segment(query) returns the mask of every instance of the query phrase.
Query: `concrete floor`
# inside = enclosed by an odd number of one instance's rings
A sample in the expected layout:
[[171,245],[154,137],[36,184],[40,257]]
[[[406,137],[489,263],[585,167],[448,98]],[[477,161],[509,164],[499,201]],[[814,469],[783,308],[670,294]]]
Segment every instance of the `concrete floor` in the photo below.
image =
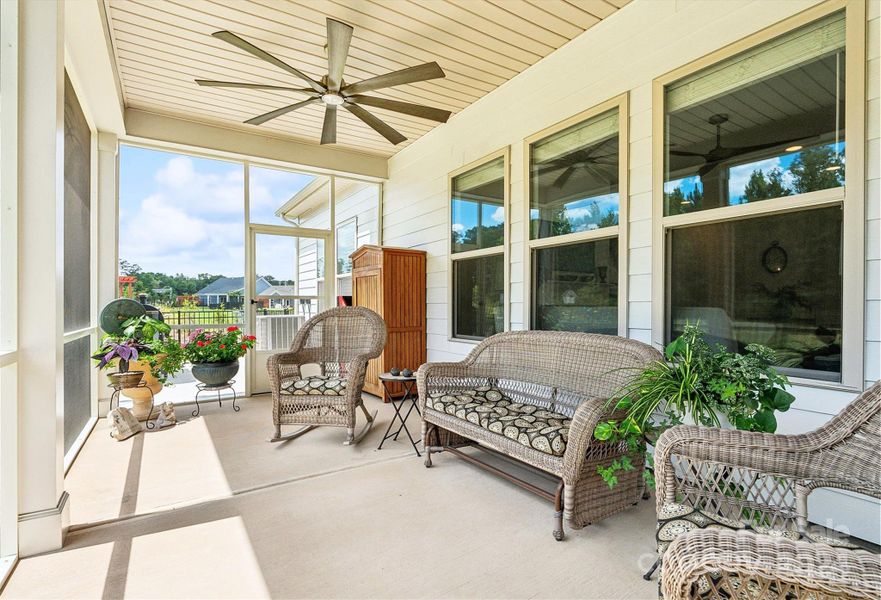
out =
[[[355,448],[341,446],[344,430],[325,428],[286,444],[269,444],[271,403],[267,397],[243,401],[241,413],[233,413],[230,405],[204,407],[201,416],[170,429],[117,442],[108,437],[107,422],[100,421],[67,478],[74,527],[62,551],[21,560],[4,591],[3,598],[518,598],[656,598],[656,582],[644,582],[640,575],[653,560],[654,509],[651,501],[581,531],[568,531],[566,541],[557,544],[551,536],[552,507],[541,499],[450,456],[438,456],[432,469],[425,469],[406,441],[388,442],[382,451],[375,450],[392,414],[391,406],[369,401],[380,413],[374,431]],[[411,430],[420,428],[414,417]]]

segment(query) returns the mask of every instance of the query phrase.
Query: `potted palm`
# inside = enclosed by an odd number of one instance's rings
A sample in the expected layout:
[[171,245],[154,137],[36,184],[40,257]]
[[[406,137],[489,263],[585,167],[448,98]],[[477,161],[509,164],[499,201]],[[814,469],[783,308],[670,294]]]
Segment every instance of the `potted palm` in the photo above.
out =
[[192,364],[192,373],[195,378],[210,388],[226,387],[239,370],[239,358],[243,357],[254,345],[256,337],[252,335],[245,335],[237,326],[232,326],[223,331],[208,331],[197,329],[190,336],[184,349],[186,357]]

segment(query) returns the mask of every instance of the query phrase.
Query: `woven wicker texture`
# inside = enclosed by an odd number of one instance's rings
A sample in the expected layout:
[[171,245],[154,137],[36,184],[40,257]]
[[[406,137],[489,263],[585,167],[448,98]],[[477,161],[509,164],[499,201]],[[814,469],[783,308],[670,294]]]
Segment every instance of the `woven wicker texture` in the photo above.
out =
[[[615,488],[610,489],[597,472],[597,465],[607,466],[615,458],[627,454],[626,445],[601,443],[592,437],[599,420],[613,417],[606,409],[607,400],[625,385],[637,371],[663,356],[646,344],[614,336],[569,332],[515,331],[494,335],[477,345],[465,360],[455,363],[426,363],[417,372],[420,408],[423,412],[423,437],[426,445],[447,445],[475,441],[561,478],[564,484],[564,516],[574,528],[579,528],[631,506],[638,500],[644,489],[640,469],[624,473]],[[572,417],[566,448],[562,458],[541,452],[462,419],[425,407],[429,394],[452,393],[487,385],[496,388],[516,402],[533,404]],[[429,425],[435,425],[436,438],[428,439]],[[632,457],[635,465],[642,459],[636,452]]]
[[[655,453],[658,512],[662,513],[665,505],[677,502],[723,518],[737,520],[754,527],[805,532],[808,527],[808,495],[817,488],[839,488],[881,499],[881,382],[876,382],[829,422],[816,430],[800,435],[779,435],[691,426],[678,426],[667,431],[659,438]],[[818,573],[815,581],[807,570],[790,568],[785,560],[788,552],[805,552],[805,564],[814,559],[830,560],[833,556],[839,565],[861,569],[870,563],[871,569],[844,574],[837,581],[871,580],[879,576],[877,562],[847,562],[842,557],[852,550],[834,549],[823,543],[787,542],[796,546],[780,546],[753,539],[769,537],[751,534],[724,540],[747,540],[761,550],[767,571],[757,575],[775,586],[796,585],[787,598],[818,597],[798,590],[817,590],[835,597],[879,597],[861,595],[863,587],[827,587]],[[706,531],[692,531],[673,541],[663,554],[662,575],[664,589],[680,589],[684,574],[679,572],[680,565],[703,561],[704,543],[711,539]],[[773,551],[776,547],[781,552],[779,563]],[[677,558],[671,561],[675,547]]]
[[[378,314],[364,307],[338,307],[322,312],[306,322],[294,338],[290,351],[273,355],[267,364],[273,399],[273,419],[278,439],[281,425],[329,425],[347,427],[350,438],[355,427],[356,409],[362,405],[361,395],[368,361],[379,356],[385,347],[387,331],[384,321]],[[341,395],[336,389],[332,395],[311,394],[297,395],[286,394],[284,389],[295,387],[295,382],[306,377],[301,375],[300,370],[303,365],[316,365],[323,377],[344,379],[346,384]]]
[[840,599],[876,599],[881,597],[881,557],[862,550],[846,550],[821,544],[775,538],[746,531],[703,529],[684,534],[673,541],[664,556],[661,591],[665,600],[741,598],[745,600]]

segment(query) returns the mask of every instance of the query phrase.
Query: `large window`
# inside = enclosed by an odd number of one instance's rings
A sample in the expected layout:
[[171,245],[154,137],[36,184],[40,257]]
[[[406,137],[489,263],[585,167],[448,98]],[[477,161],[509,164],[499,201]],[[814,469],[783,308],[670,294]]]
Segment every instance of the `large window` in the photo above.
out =
[[743,351],[749,343],[764,343],[776,352],[779,366],[791,375],[831,381],[842,381],[846,281],[845,126],[847,114],[845,99],[846,68],[844,11],[819,18],[674,81],[662,81],[664,102],[663,227],[666,247],[665,338],[676,337],[686,322],[700,322],[712,341],[735,351]]
[[508,154],[506,149],[450,175],[450,254],[452,261],[452,302],[451,337],[463,339],[481,339],[505,330],[505,304],[506,259],[505,242],[507,193],[508,187],[507,166]]
[[618,279],[625,277],[619,263],[625,228],[619,229],[619,221],[625,220],[622,198],[626,198],[626,178],[622,174],[627,162],[621,155],[627,141],[622,139],[621,117],[627,115],[626,97],[621,97],[558,125],[527,140],[528,166],[528,219],[529,223],[528,260],[531,276],[529,307],[529,326],[533,329],[619,334],[625,332],[619,299],[622,288]]

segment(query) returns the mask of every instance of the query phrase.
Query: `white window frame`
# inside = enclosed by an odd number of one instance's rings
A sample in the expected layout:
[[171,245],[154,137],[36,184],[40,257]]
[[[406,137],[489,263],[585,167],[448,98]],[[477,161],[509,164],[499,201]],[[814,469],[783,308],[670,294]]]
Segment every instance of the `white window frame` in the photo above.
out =
[[[359,234],[358,225],[358,216],[356,215],[337,224],[335,228],[334,235],[335,252],[339,253],[339,230],[344,227],[354,223],[355,227],[355,248],[357,251]],[[347,273],[339,273],[338,268],[339,264],[335,263],[335,274],[337,279],[353,276],[351,270]],[[339,256],[338,255],[337,261],[338,263]]]
[[[652,341],[658,348],[663,347],[667,339],[669,320],[666,290],[669,264],[666,254],[667,233],[672,229],[689,225],[707,224],[791,212],[826,206],[843,206],[843,264],[856,267],[843,269],[842,296],[842,366],[840,383],[793,376],[789,380],[796,385],[857,391],[863,388],[864,306],[864,260],[865,114],[866,6],[861,0],[830,0],[782,21],[656,78],[653,82],[653,147],[652,200],[653,204],[652,279]],[[846,10],[845,66],[846,88],[845,111],[846,168],[844,186],[786,197],[785,203],[773,200],[723,207],[664,217],[664,188],[665,86],[718,62],[756,47],[798,28],[841,10]]]
[[0,445],[0,588],[4,584],[17,561],[18,551],[18,368],[18,162],[19,33],[19,6],[17,2],[0,2],[0,89],[4,92],[0,96],[0,192],[0,298],[0,315],[2,336],[0,340]]
[[[503,331],[508,331],[510,327],[510,221],[511,217],[510,204],[510,146],[506,146],[469,163],[449,173],[447,179],[446,223],[447,263],[447,336],[449,341],[477,344],[486,338],[466,336],[455,336],[455,319],[454,266],[455,261],[498,255],[503,257],[504,272],[503,277],[503,309],[504,313]],[[503,201],[504,218],[503,231],[503,243],[497,246],[454,253],[452,249],[452,214],[453,178],[500,158],[503,159],[504,196]]]
[[[533,250],[616,238],[618,242],[618,291],[617,304],[618,314],[617,323],[618,335],[626,337],[628,330],[628,275],[629,187],[629,92],[625,92],[538,132],[524,139],[523,154],[524,209],[523,216],[524,246],[524,299],[523,321],[525,329],[533,329],[532,310],[535,285],[532,261]],[[614,109],[618,109],[619,163],[619,222],[617,226],[544,238],[531,239],[531,225],[530,216],[532,188],[530,178],[531,146],[549,136]]]

